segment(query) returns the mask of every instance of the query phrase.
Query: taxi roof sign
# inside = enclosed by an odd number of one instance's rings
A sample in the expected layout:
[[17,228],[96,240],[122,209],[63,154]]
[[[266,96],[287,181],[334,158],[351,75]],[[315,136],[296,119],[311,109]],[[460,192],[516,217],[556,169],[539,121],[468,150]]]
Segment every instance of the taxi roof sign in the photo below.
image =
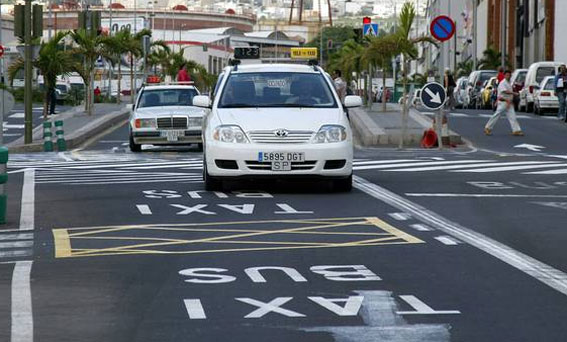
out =
[[318,49],[314,47],[311,47],[307,48],[291,48],[291,58],[294,59],[316,59],[318,56]]

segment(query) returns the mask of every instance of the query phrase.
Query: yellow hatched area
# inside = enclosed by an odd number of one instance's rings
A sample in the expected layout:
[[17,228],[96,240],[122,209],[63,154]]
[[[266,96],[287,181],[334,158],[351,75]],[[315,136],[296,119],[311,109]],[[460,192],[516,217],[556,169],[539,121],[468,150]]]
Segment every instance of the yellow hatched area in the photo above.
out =
[[356,217],[352,218],[339,218],[249,221],[173,224],[129,225],[54,229],[55,258],[137,254],[187,254],[282,250],[317,248],[355,247],[384,245],[393,245],[423,243],[425,242],[394,227],[377,217]]

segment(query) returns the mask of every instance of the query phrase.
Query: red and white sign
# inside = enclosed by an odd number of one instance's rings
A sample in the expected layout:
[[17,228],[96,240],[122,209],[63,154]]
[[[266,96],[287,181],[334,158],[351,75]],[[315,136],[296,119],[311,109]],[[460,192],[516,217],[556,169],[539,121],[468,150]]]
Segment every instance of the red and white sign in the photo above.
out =
[[0,46],[0,57],[2,57],[4,53],[4,48],[1,44]]

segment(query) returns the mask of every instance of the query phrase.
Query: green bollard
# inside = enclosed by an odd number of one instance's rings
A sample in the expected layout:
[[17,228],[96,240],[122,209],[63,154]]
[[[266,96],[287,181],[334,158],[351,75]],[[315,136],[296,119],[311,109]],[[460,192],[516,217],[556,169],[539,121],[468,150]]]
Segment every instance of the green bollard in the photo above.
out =
[[4,147],[5,146],[0,146],[0,224],[6,224],[6,212],[7,202],[6,189],[5,189],[8,178],[8,174],[6,172],[6,165],[8,161],[8,148]]
[[59,121],[55,121],[55,126],[57,139],[57,143],[58,151],[66,151],[66,142],[64,136],[63,125],[63,121],[61,120],[57,120]]
[[52,152],[53,150],[53,146],[51,129],[52,125],[51,122],[45,122],[43,123],[44,147],[44,151],[47,152]]

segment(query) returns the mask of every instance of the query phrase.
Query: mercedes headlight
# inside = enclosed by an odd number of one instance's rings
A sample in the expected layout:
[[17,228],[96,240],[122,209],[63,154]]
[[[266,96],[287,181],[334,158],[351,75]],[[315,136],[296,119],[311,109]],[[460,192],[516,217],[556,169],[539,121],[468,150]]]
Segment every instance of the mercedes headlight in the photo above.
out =
[[156,120],[154,119],[136,119],[135,122],[135,127],[138,128],[155,128],[156,126]]
[[314,139],[314,143],[329,143],[340,142],[346,140],[347,136],[345,127],[338,125],[326,125],[322,126],[315,136]]
[[233,125],[222,125],[217,127],[216,127],[213,133],[213,139],[218,141],[230,143],[249,143],[248,139],[245,134],[239,126]]

